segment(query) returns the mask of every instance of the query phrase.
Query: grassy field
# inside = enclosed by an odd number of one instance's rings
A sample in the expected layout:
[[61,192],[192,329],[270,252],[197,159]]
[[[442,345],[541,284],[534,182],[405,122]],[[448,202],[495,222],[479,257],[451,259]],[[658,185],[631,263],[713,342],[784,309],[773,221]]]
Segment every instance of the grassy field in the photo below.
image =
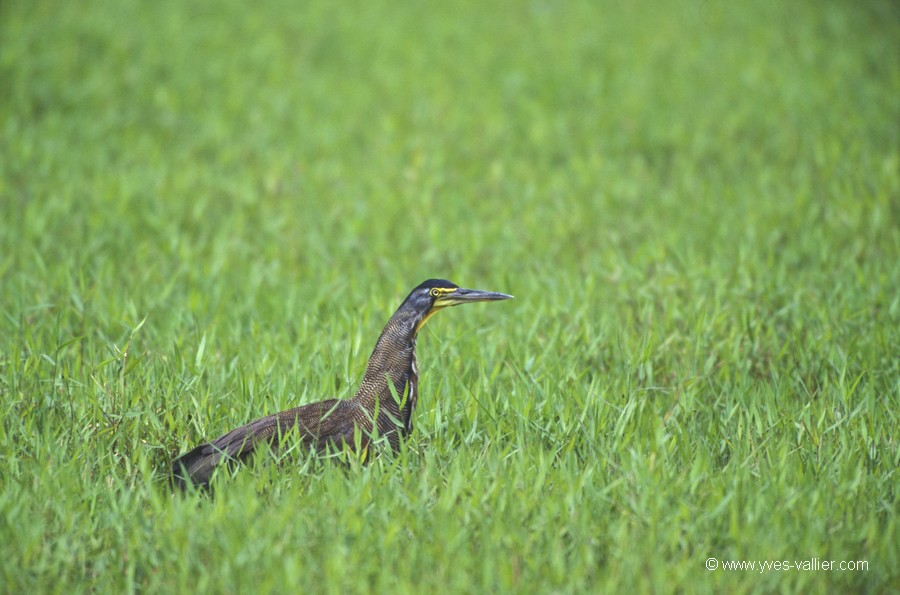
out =
[[[888,591],[900,587],[900,447],[900,14],[893,2],[415,2],[58,2],[11,0],[0,4],[0,587],[4,592],[773,592]],[[411,287],[430,276],[516,295],[515,301],[458,308],[435,317],[418,341],[421,390],[415,433],[402,452],[348,468],[302,459],[292,466],[256,465],[217,479],[215,496],[172,494],[166,480],[172,457],[255,417],[328,396],[350,396],[381,328]],[[835,561],[831,570],[758,566],[815,560]],[[755,562],[754,569],[728,569],[732,561]]]

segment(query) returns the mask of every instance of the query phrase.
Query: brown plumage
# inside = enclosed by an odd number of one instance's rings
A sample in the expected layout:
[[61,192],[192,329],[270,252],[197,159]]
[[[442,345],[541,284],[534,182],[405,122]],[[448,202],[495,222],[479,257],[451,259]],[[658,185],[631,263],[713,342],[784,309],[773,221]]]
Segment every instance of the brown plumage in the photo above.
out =
[[393,450],[399,448],[401,438],[413,431],[412,417],[418,400],[418,376],[415,353],[417,333],[427,319],[439,309],[464,303],[507,299],[512,296],[500,293],[462,289],[449,281],[432,279],[424,282],[413,290],[388,322],[377,341],[361,383],[354,397],[347,399],[330,399],[297,407],[258,419],[229,432],[178,457],[173,463],[173,482],[184,488],[188,482],[202,486],[207,486],[216,467],[223,461],[243,461],[251,456],[259,445],[275,446],[281,436],[296,430],[304,447],[322,454],[332,448],[354,447],[361,437],[361,446],[366,447],[374,437],[385,437]]

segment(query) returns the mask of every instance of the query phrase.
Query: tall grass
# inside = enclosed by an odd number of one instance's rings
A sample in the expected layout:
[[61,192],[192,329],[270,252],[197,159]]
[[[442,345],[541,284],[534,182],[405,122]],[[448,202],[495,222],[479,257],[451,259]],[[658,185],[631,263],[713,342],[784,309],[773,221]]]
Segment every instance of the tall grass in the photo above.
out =
[[[889,591],[898,587],[898,412],[900,408],[900,16],[892,3],[573,2],[413,3],[92,1],[77,3],[7,2],[0,5],[0,583],[5,592],[136,591],[662,592]],[[320,398],[351,395],[382,325],[414,284],[434,276],[516,295],[516,301],[454,309],[431,320],[420,338],[421,396],[414,435],[401,452],[348,468],[301,459],[291,466],[258,465],[217,477],[215,496],[173,494],[166,483],[170,460],[187,448],[261,415]],[[865,563],[864,570],[727,570],[726,561],[795,562],[814,559]]]

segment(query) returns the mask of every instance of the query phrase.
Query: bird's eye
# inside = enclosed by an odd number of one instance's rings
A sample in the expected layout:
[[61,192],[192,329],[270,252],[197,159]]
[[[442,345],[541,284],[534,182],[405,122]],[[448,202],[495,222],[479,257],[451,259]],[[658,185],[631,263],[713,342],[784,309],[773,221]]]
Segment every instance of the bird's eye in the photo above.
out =
[[430,290],[430,294],[434,297],[439,297],[441,293],[437,288],[434,288]]

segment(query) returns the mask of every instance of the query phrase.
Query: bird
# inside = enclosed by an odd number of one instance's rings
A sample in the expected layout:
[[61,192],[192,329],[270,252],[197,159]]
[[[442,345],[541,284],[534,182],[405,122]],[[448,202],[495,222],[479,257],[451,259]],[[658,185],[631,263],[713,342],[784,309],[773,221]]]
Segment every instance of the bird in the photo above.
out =
[[395,453],[399,449],[401,440],[413,432],[413,417],[419,397],[418,385],[419,375],[416,360],[416,338],[423,326],[435,313],[448,307],[477,302],[506,300],[514,297],[504,293],[462,288],[446,279],[428,279],[414,288],[386,324],[376,343],[359,386],[353,397],[345,399],[329,399],[300,406],[254,420],[211,441],[200,445],[175,459],[172,464],[172,483],[185,490],[189,484],[201,488],[208,488],[215,469],[226,462],[244,462],[261,447],[277,447],[281,437],[292,431],[298,432],[302,446],[319,454],[349,449],[367,454],[371,440],[385,439]]

